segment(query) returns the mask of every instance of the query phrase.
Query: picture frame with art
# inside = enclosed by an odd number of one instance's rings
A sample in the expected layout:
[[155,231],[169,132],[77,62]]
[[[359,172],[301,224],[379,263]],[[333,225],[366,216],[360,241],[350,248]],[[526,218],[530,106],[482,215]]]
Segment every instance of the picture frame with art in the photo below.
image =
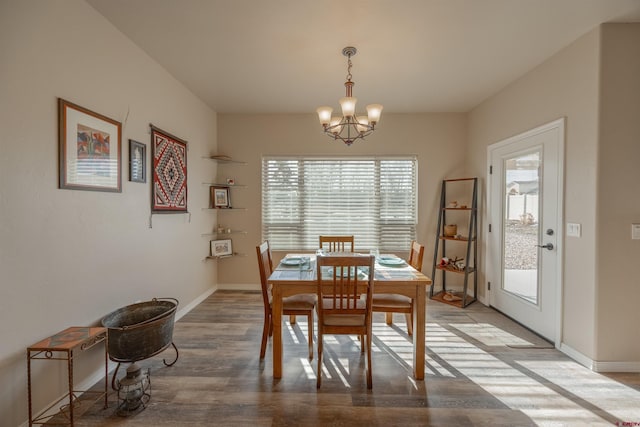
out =
[[146,168],[146,145],[131,139],[129,139],[129,181],[133,182],[146,183],[147,179]]
[[232,243],[231,239],[223,239],[219,240],[210,240],[211,253],[211,257],[216,257],[229,256],[233,255]]
[[211,208],[225,209],[231,207],[230,200],[230,192],[228,187],[218,186],[211,186],[210,189],[211,204]]
[[59,188],[63,189],[114,192],[121,192],[121,140],[122,126],[120,122],[58,97],[59,143]]

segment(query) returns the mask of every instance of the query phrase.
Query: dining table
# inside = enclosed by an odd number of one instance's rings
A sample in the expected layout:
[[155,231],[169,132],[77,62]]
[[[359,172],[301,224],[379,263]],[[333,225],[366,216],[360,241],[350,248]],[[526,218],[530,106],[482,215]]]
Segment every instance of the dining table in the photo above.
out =
[[[373,292],[384,294],[399,294],[412,298],[414,302],[413,319],[413,375],[416,380],[424,380],[425,367],[426,309],[426,298],[428,286],[432,283],[431,279],[396,256],[383,254],[376,257],[374,269],[374,279]],[[272,291],[273,351],[273,378],[282,379],[283,369],[282,313],[283,305],[283,298],[299,294],[317,293],[317,285],[316,254],[301,254],[291,253],[286,255],[278,264],[268,279]]]

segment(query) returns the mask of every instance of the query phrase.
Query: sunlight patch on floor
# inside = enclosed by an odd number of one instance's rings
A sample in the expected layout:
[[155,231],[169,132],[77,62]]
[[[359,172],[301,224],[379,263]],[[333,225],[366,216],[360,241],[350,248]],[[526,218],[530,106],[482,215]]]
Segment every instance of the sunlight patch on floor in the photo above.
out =
[[304,372],[308,379],[316,379],[315,371],[314,370],[312,366],[310,361],[306,358],[301,358],[299,359],[303,368]]
[[[517,369],[503,362],[453,333],[441,327],[434,326],[430,329],[435,332],[435,339],[427,339],[427,346],[452,368],[472,381],[509,407],[513,409],[520,410],[539,425],[544,426],[573,425],[610,426],[611,424],[593,412],[568,398],[564,394],[555,391]],[[542,364],[551,362],[539,362]]]
[[[339,358],[337,364],[335,359],[331,358],[326,361],[331,364],[333,369],[345,387],[351,387],[348,381],[345,377],[342,372],[344,371],[348,376],[349,372],[349,364],[348,359]],[[323,365],[323,376],[325,372],[328,373],[328,369]],[[327,375],[327,378],[332,378],[328,375]]]
[[[378,348],[382,351],[388,352],[391,356],[412,368],[413,366],[413,343],[405,336],[400,333],[395,329],[390,327],[384,323],[374,323],[373,328],[373,339],[372,337],[373,348]],[[380,347],[377,343],[380,343]]]
[[[286,321],[285,324],[287,330],[289,334],[289,335],[295,344],[300,344],[300,341],[299,341],[295,331],[294,328],[295,326],[290,324],[290,322]],[[299,323],[298,324],[300,327]]]
[[[493,356],[462,337],[436,323],[428,323],[427,327],[426,346],[437,358],[427,356],[425,371],[426,376],[456,377],[462,375],[472,381],[509,407],[523,412],[537,424],[543,426],[573,425],[610,426],[612,418],[622,423],[640,421],[640,392],[594,372],[572,361],[521,361],[517,362],[523,369],[508,364]],[[388,353],[411,371],[413,364],[413,345],[410,337],[405,334],[406,325],[397,324],[397,329],[382,323],[373,323],[372,351]],[[515,336],[491,324],[457,324],[449,324],[449,326],[487,346],[535,346],[528,341]],[[348,388],[349,359],[326,357],[322,375],[328,379],[332,378],[331,372]],[[337,345],[352,344],[353,351],[361,351],[358,336],[324,335],[325,345]],[[300,330],[307,336],[307,323],[298,323],[299,330],[286,322],[288,332],[294,343],[298,344]],[[300,358],[301,363],[308,378],[315,379],[314,369],[308,359]],[[553,383],[557,388],[548,385]]]
[[613,415],[623,422],[636,423],[640,422],[640,392],[597,373],[581,365],[567,361],[518,361],[520,365],[551,382],[561,387],[576,396]]
[[467,323],[463,324],[457,323],[451,323],[450,326],[488,346],[498,346],[502,345],[507,346],[534,346],[534,344],[527,341],[497,327],[493,325],[485,323]]
[[427,357],[425,369],[425,376],[431,375],[434,376],[438,376],[455,378],[455,375],[436,361],[431,358]]

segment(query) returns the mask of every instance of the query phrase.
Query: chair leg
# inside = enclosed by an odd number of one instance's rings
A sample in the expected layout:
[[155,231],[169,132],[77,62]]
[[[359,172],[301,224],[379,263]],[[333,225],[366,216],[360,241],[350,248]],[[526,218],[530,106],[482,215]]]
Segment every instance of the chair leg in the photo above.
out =
[[367,383],[367,388],[372,390],[372,359],[371,355],[372,351],[371,346],[372,341],[371,336],[371,329],[366,336],[366,344],[367,360],[366,371],[367,379],[366,377]]
[[361,353],[364,353],[365,351],[365,339],[364,335],[360,335],[359,338],[361,346]]
[[312,310],[307,316],[308,320],[308,336],[309,356],[309,360],[313,360],[313,339],[314,321],[313,317],[314,317]]
[[318,331],[318,341],[317,345],[318,349],[317,351],[318,353],[317,357],[318,361],[317,370],[317,386],[318,390],[321,386],[322,368],[323,343],[323,339],[322,334],[319,326]]
[[269,315],[265,315],[263,328],[261,345],[260,354],[260,359],[264,359],[265,356],[268,337],[271,335],[272,325],[271,319]]
[[293,325],[296,323],[296,317],[295,315],[291,315],[289,316],[290,320],[290,324]]
[[386,324],[388,325],[392,325],[393,317],[393,313],[391,312],[386,312],[385,314]]
[[412,336],[413,330],[413,314],[411,313],[405,313],[406,320],[407,326],[407,331],[409,336]]

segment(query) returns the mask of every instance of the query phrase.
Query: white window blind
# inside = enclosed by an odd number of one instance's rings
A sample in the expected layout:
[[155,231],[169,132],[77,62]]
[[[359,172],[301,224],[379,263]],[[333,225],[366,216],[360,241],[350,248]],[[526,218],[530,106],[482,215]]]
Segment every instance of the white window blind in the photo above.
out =
[[355,249],[406,250],[415,237],[417,218],[417,161],[415,157],[331,158],[264,157],[262,163],[262,221],[263,239],[268,239],[274,250],[310,250],[318,248],[318,235],[355,235]]

